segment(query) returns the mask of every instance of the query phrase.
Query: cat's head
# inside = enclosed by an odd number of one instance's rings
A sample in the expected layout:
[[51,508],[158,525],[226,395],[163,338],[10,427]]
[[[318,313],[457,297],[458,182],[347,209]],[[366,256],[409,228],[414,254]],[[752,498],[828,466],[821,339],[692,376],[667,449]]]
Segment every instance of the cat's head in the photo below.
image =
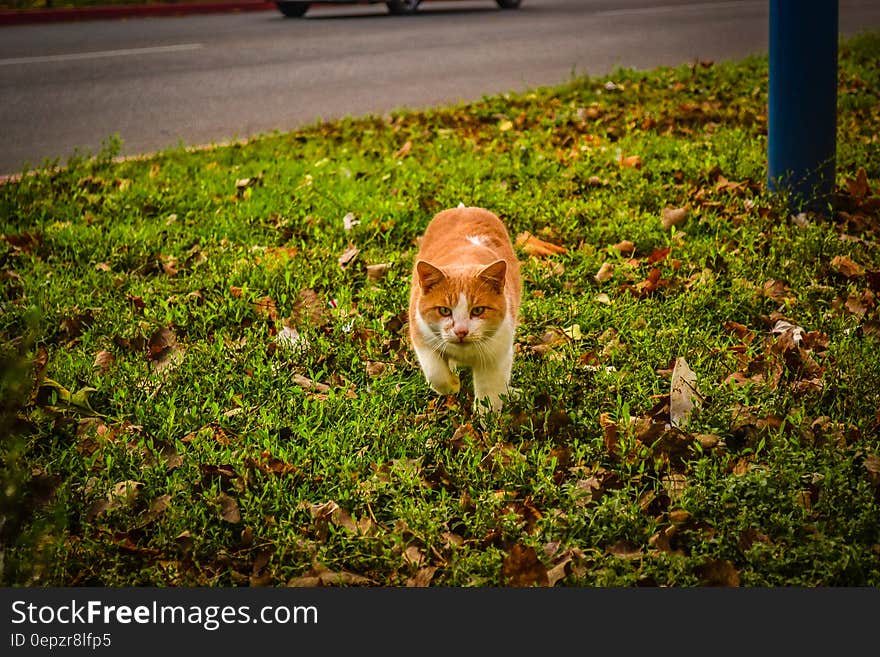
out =
[[505,294],[505,278],[507,271],[507,264],[503,259],[486,266],[475,265],[469,266],[439,268],[421,259],[416,265],[416,281],[419,288],[417,312],[435,336],[442,338],[447,343],[474,343],[492,337],[507,315],[508,304]]

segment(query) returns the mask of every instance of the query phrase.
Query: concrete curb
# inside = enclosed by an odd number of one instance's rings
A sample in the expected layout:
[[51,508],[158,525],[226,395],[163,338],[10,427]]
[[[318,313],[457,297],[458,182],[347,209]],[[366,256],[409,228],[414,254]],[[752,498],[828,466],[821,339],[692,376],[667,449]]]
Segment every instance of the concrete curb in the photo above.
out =
[[275,2],[261,0],[230,0],[215,2],[174,3],[149,5],[116,5],[46,9],[22,10],[0,10],[0,26],[90,20],[117,19],[131,17],[149,17],[253,11],[276,10]]

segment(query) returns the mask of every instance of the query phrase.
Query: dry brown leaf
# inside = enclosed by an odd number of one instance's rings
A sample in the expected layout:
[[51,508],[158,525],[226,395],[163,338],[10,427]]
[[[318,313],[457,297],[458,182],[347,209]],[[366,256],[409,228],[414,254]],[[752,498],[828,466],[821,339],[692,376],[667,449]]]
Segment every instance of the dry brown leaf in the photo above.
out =
[[847,256],[838,255],[833,258],[831,262],[832,268],[846,278],[855,278],[862,277],[865,273],[865,268]]
[[674,524],[682,524],[688,521],[691,516],[690,512],[683,509],[674,509],[669,511],[668,516],[670,522]]
[[669,411],[670,423],[673,427],[685,427],[691,413],[700,400],[700,396],[697,390],[696,375],[683,357],[677,357],[673,369],[670,388],[670,407]]
[[92,367],[96,369],[102,374],[108,372],[115,360],[114,355],[110,352],[102,349],[96,356]]
[[404,553],[404,559],[409,566],[419,568],[425,561],[425,554],[419,547],[412,545],[407,547]]
[[723,328],[729,333],[733,334],[746,344],[750,343],[754,337],[754,333],[746,326],[734,321],[728,320],[723,323]]
[[356,247],[351,245],[343,254],[339,256],[338,261],[339,266],[344,270],[348,265],[352,263],[359,253],[361,251]]
[[375,529],[375,525],[371,519],[367,517],[356,520],[346,511],[338,506],[330,515],[331,523],[335,526],[357,535],[368,535]]
[[634,560],[642,558],[643,554],[641,548],[637,545],[625,540],[621,540],[612,545],[608,546],[605,551],[609,554],[625,560]]
[[873,307],[873,295],[869,296],[870,291],[860,295],[858,292],[853,292],[849,294],[843,306],[852,314],[862,317],[868,313],[871,307]]
[[394,158],[401,158],[407,155],[410,151],[413,145],[411,140],[406,141],[396,153],[395,152]]
[[850,195],[857,199],[861,199],[865,197],[869,194],[870,190],[868,182],[867,175],[865,168],[861,167],[858,171],[855,179],[848,180],[846,184]]
[[614,265],[609,262],[604,262],[600,267],[600,268],[594,277],[596,281],[601,283],[606,282],[612,278],[614,273]]
[[310,574],[317,576],[322,586],[341,586],[364,585],[372,584],[369,578],[346,571],[332,571],[319,563],[315,563]]
[[619,456],[620,450],[618,435],[619,436],[617,423],[612,420],[610,413],[602,413],[598,419],[604,431],[604,443],[607,452],[613,456]]
[[144,515],[138,527],[143,527],[153,522],[165,512],[170,507],[171,495],[165,494],[155,499],[150,506],[149,510]]
[[407,579],[406,584],[407,587],[428,587],[438,569],[436,566],[426,566],[418,570],[414,576]]
[[560,562],[554,565],[551,569],[547,571],[548,586],[553,587],[561,580],[565,578],[567,574],[567,568],[572,560],[571,554],[567,554]]
[[268,295],[257,299],[254,305],[254,310],[259,318],[274,321],[278,319],[277,305],[274,299]]
[[740,576],[733,563],[727,560],[714,559],[708,561],[697,568],[697,573],[701,578],[705,586],[714,586],[737,587],[740,585]]
[[687,487],[687,479],[685,475],[678,473],[672,473],[671,475],[665,476],[661,479],[661,483],[665,491],[672,502],[675,502],[679,500]]
[[176,335],[170,328],[164,327],[155,331],[151,336],[148,342],[148,358],[151,360],[158,360],[164,356],[169,350],[174,349],[177,345]]
[[567,248],[537,238],[527,231],[518,235],[516,239],[516,246],[520,247],[526,254],[536,257],[544,257],[567,253]]
[[331,500],[327,502],[319,504],[311,504],[307,502],[303,503],[303,507],[307,508],[309,511],[313,520],[317,521],[328,520],[331,516],[333,512],[340,508],[338,504],[335,501]]
[[620,252],[620,253],[624,255],[632,255],[635,251],[635,245],[633,241],[627,240],[622,240],[616,244],[611,247]]
[[512,586],[525,587],[537,585],[542,586],[549,585],[547,569],[539,559],[534,548],[530,546],[526,547],[518,543],[513,545],[503,561],[502,568],[502,575],[507,585]]
[[623,157],[622,154],[618,160],[619,166],[630,168],[641,169],[642,165],[642,161],[640,156],[635,155]]
[[671,251],[671,247],[663,247],[657,249],[645,258],[645,262],[648,264],[655,264],[664,260],[670,255]]
[[290,317],[290,321],[292,326],[301,328],[305,325],[317,326],[323,321],[326,310],[325,306],[320,297],[313,289],[308,288],[302,290],[299,294],[296,302],[294,303]]
[[320,393],[324,393],[329,392],[331,386],[318,382],[314,381],[304,376],[298,374],[294,374],[292,382],[297,386],[298,386],[304,390],[317,392]]
[[220,505],[220,515],[223,520],[230,523],[235,524],[241,521],[239,506],[236,500],[230,496],[221,492],[217,498]]
[[762,287],[762,295],[774,301],[780,302],[790,298],[790,288],[782,282],[772,279],[765,282]]
[[391,263],[381,263],[379,264],[367,265],[366,269],[367,275],[367,279],[372,282],[377,282],[386,276],[391,267]]
[[864,466],[868,474],[869,479],[874,486],[880,488],[880,454],[870,454],[865,457]]
[[141,482],[130,480],[117,482],[108,493],[108,499],[114,504],[128,504],[134,501],[139,495],[140,491],[145,485]]
[[322,586],[322,582],[320,577],[313,575],[306,575],[293,578],[287,582],[287,587],[296,588],[314,588]]
[[679,208],[664,208],[661,212],[661,223],[664,229],[668,229],[671,227],[679,227],[688,219],[688,210],[684,207]]

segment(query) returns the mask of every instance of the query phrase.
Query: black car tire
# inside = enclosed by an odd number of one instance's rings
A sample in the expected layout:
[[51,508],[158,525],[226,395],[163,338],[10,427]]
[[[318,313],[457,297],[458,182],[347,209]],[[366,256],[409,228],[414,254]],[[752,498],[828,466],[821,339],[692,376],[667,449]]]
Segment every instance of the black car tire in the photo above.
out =
[[301,17],[305,14],[309,7],[309,2],[304,2],[284,1],[280,0],[275,3],[280,12],[286,17]]
[[515,9],[520,6],[521,0],[496,0],[499,7],[503,9]]
[[387,0],[386,4],[390,13],[395,15],[414,14],[417,10],[420,0]]

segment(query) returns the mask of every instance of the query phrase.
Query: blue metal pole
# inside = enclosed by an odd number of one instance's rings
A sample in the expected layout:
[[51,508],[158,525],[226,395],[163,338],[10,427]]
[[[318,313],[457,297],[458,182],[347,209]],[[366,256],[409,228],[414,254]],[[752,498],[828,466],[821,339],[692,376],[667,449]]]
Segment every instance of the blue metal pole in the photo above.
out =
[[769,18],[768,158],[768,185],[772,192],[789,192],[789,207],[792,211],[827,208],[832,199],[836,167],[837,71],[838,61],[838,0],[771,0]]

